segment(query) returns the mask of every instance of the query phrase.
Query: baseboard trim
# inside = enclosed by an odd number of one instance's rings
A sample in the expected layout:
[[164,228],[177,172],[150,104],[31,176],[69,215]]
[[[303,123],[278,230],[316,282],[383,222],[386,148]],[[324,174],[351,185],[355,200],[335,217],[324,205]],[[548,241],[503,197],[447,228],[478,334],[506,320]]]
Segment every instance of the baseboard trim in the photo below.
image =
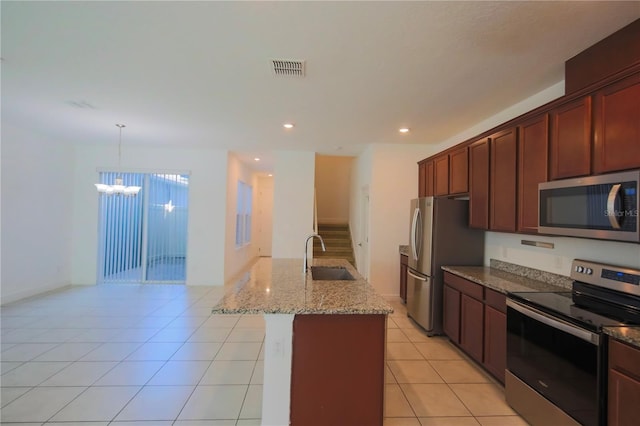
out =
[[7,295],[3,291],[0,295],[0,306],[4,306],[8,304],[39,296],[58,291],[64,289],[72,287],[72,285],[68,283],[55,283],[36,289],[32,289],[15,292]]

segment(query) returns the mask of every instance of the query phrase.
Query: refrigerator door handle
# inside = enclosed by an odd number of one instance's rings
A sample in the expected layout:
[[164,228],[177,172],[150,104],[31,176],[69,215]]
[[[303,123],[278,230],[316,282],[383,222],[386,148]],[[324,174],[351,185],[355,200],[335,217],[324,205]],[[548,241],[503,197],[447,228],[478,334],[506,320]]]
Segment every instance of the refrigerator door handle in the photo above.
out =
[[417,246],[418,242],[417,234],[418,228],[418,221],[420,213],[419,208],[415,208],[412,221],[411,232],[411,247],[412,253],[414,260],[418,261],[418,250]]
[[414,274],[410,271],[408,269],[407,273],[412,277],[415,279],[422,281],[428,281],[428,278],[424,277],[421,277]]

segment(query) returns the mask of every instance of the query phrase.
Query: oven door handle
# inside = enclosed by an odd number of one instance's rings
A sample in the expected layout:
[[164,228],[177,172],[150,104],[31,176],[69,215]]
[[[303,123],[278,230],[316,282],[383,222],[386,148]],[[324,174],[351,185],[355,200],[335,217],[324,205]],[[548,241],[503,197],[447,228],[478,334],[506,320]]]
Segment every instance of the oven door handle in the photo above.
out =
[[523,305],[510,299],[507,299],[506,305],[524,315],[529,317],[549,326],[565,332],[595,345],[599,345],[600,341],[600,337],[598,334],[582,329],[564,321],[554,318],[543,312],[528,306]]

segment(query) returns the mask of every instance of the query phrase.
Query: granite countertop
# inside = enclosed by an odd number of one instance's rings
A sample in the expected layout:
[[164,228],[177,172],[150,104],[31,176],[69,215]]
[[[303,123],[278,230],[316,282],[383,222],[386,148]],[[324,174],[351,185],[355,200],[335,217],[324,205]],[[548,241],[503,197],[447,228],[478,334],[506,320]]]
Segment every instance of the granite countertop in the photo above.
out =
[[511,292],[553,292],[570,291],[570,281],[568,288],[562,276],[560,279],[549,279],[545,276],[540,276],[536,279],[526,276],[504,271],[495,267],[477,266],[443,266],[442,269],[466,279],[505,294]]
[[636,347],[640,348],[640,326],[625,326],[623,327],[603,327],[603,332],[608,335],[619,340],[630,344]]
[[339,259],[315,259],[310,263],[315,266],[343,266],[354,276],[354,281],[318,281],[312,279],[310,271],[303,275],[303,259],[282,259],[260,258],[240,280],[228,288],[224,297],[212,310],[213,314],[220,313],[232,314],[243,313],[256,314],[260,313],[275,314],[390,314],[394,310],[355,269],[348,261]]
[[409,249],[410,249],[408,245],[399,245],[399,253],[402,255],[408,256],[409,254]]

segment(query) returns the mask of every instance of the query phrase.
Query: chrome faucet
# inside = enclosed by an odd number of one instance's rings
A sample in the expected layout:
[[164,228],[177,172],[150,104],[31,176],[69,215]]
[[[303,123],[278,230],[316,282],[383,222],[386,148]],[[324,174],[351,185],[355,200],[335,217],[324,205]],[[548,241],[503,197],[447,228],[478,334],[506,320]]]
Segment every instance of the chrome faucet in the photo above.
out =
[[322,247],[323,252],[326,251],[325,245],[323,240],[321,236],[319,234],[315,233],[314,234],[310,234],[305,240],[304,253],[303,274],[307,274],[306,273],[308,269],[308,241],[313,238],[316,237],[320,239]]

